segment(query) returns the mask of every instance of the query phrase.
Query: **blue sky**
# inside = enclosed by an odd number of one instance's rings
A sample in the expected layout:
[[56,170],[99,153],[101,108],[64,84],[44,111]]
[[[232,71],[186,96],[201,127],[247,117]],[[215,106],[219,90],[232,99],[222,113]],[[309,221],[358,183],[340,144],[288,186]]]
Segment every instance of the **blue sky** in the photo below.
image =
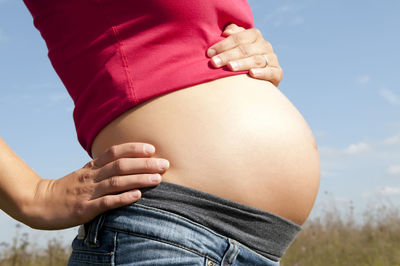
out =
[[[280,85],[280,89],[302,113],[314,133],[320,151],[322,170],[320,193],[312,216],[318,216],[333,206],[345,211],[351,201],[359,213],[382,203],[400,206],[400,51],[400,18],[400,2],[395,0],[381,1],[320,1],[312,0],[296,1],[292,0],[282,1],[248,0],[254,14],[255,24],[262,32],[265,39],[271,42],[284,70],[284,79]],[[45,178],[57,178],[83,166],[90,159],[78,144],[72,118],[73,104],[47,58],[47,49],[37,30],[33,27],[31,17],[21,1],[11,0],[0,0],[0,136],[38,173]],[[9,242],[14,233],[15,222],[0,212],[0,242]],[[73,238],[75,229],[50,234],[22,227],[24,231],[29,232],[38,243],[51,236],[63,236],[67,242]]]

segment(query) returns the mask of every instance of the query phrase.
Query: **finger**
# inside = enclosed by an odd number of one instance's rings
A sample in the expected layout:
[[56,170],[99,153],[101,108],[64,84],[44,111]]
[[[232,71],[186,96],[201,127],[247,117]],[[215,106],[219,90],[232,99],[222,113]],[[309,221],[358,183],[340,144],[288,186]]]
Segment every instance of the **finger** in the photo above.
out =
[[137,175],[114,176],[104,180],[97,184],[95,188],[97,192],[97,195],[102,196],[119,192],[135,189],[148,187],[152,187],[158,185],[162,179],[160,174],[139,174]]
[[208,49],[207,54],[209,57],[213,57],[212,56],[234,48],[241,44],[247,44],[255,42],[260,36],[259,30],[253,28],[244,31],[233,34],[221,41],[215,44]]
[[121,158],[140,157],[148,157],[152,155],[155,151],[155,147],[152,145],[144,143],[125,143],[123,144],[115,145],[111,147],[92,162],[95,167],[101,167],[111,162]]
[[139,200],[141,196],[141,192],[138,190],[131,190],[133,191],[129,191],[115,195],[109,195],[90,201],[90,206],[89,204],[88,210],[89,212],[93,212],[93,217],[108,210],[128,205]]
[[255,78],[269,81],[277,87],[278,87],[279,84],[283,77],[283,72],[281,68],[270,67],[266,67],[264,68],[260,68],[250,69],[249,74],[251,77]]
[[161,173],[169,168],[169,161],[164,159],[158,158],[123,158],[109,163],[103,167],[99,169],[95,181],[99,182],[107,178],[114,176],[126,175],[135,174],[146,174]]
[[246,28],[240,27],[237,25],[233,23],[229,25],[224,29],[223,34],[221,35],[226,37],[235,33],[241,32],[246,30],[244,29]]
[[[233,61],[228,62],[227,67],[232,71],[238,71],[249,70],[252,68],[263,68],[267,66],[267,63],[265,58],[264,55],[255,55],[253,56]],[[268,66],[272,67],[277,66],[275,67],[279,67],[279,65],[275,59],[276,57],[273,55],[265,55],[268,59]]]
[[263,43],[259,42],[255,42],[257,43],[247,44],[242,44],[230,50],[221,53],[213,57],[212,56],[211,63],[212,63],[214,67],[218,68],[226,65],[228,62],[233,61],[240,59],[245,58],[256,55],[266,54],[268,51],[266,47]]

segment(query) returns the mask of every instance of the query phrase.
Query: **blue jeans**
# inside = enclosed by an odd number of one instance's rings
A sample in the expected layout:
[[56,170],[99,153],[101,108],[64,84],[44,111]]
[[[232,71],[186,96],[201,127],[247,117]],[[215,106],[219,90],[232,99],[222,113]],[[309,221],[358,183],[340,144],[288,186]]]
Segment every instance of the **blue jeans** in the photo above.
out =
[[[256,230],[257,235],[252,235],[252,229],[260,224],[263,218],[256,218],[264,213],[256,209],[255,214],[250,220],[246,213],[248,207],[239,205],[238,209],[246,224],[244,238],[240,238],[241,232],[235,232],[234,237],[230,237],[219,233],[218,224],[210,223],[210,227],[205,225],[209,219],[218,220],[224,228],[242,228],[241,221],[237,219],[235,212],[235,203],[203,192],[190,191],[193,198],[193,193],[197,193],[216,206],[212,207],[208,206],[206,210],[210,217],[204,215],[203,210],[196,209],[196,213],[201,215],[196,218],[195,214],[184,217],[186,213],[190,212],[190,206],[196,205],[193,201],[189,206],[182,205],[173,207],[177,212],[162,209],[152,206],[151,199],[156,198],[155,202],[166,204],[166,209],[170,208],[179,198],[183,202],[186,195],[180,194],[172,201],[168,202],[169,195],[174,195],[173,191],[168,191],[163,201],[158,198],[162,191],[154,191],[155,196],[146,198],[150,193],[143,192],[143,198],[136,203],[125,207],[110,211],[97,217],[85,226],[85,232],[78,235],[72,243],[73,250],[68,265],[72,266],[85,265],[135,265],[140,266],[177,265],[203,265],[207,266],[224,265],[240,266],[249,265],[279,265],[280,257],[293,239],[300,228],[265,212],[266,218],[272,218],[263,223],[274,229],[267,236],[262,234],[269,230]],[[163,184],[160,188],[169,187],[181,189],[180,186]],[[217,218],[212,219],[214,210],[217,210]],[[257,242],[257,238],[261,235],[264,242]],[[252,222],[257,222],[252,226],[247,225]],[[228,203],[229,211],[224,210]],[[203,198],[197,197],[197,200],[201,202]],[[267,257],[261,254],[273,254]],[[223,216],[225,211],[230,216]],[[265,243],[254,246],[254,243]],[[184,192],[189,190],[183,187]],[[285,235],[285,230],[290,232]],[[255,248],[249,248],[252,244]],[[269,252],[259,254],[263,251]],[[201,206],[207,204],[203,202]],[[222,223],[227,220],[227,224]]]

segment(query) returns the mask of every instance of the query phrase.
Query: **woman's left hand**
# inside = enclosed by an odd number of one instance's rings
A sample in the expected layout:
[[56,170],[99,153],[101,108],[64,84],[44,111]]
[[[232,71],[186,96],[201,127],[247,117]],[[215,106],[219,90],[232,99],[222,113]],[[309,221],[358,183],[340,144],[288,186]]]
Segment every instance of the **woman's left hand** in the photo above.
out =
[[270,43],[263,38],[262,34],[258,29],[252,28],[247,30],[234,24],[230,24],[224,29],[223,36],[227,36],[227,38],[213,45],[207,50],[207,54],[210,58],[213,65],[218,68],[226,66],[232,71],[236,71],[249,70],[249,75],[254,78],[261,79],[269,81],[276,86],[278,86],[283,76],[283,72],[279,64],[278,59]]

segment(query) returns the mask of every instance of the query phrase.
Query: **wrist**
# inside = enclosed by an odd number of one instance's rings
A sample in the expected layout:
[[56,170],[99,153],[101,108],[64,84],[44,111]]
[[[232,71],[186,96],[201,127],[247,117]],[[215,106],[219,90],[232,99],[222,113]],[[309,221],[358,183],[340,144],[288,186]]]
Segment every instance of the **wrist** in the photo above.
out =
[[36,182],[32,187],[34,188],[32,192],[27,194],[22,200],[21,205],[21,211],[23,219],[22,222],[34,229],[49,229],[49,225],[51,224],[51,213],[49,210],[49,205],[56,199],[52,195],[51,191],[53,190],[55,180],[45,179],[40,178]]

